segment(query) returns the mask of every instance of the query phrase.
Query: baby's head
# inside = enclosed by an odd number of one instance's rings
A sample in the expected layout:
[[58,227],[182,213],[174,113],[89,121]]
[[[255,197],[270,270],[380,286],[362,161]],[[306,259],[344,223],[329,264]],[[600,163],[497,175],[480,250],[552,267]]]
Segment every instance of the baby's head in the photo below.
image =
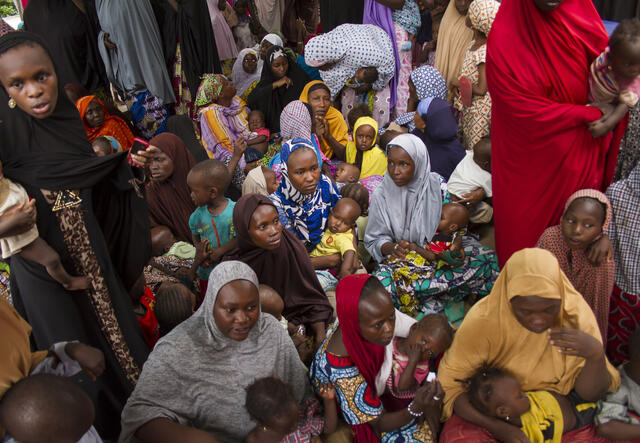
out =
[[623,20],[616,28],[610,37],[609,46],[610,50],[609,59],[609,64],[614,73],[627,79],[632,79],[640,76],[640,20],[637,18]]
[[106,137],[102,136],[95,139],[92,143],[92,148],[96,154],[96,155],[101,156],[105,156],[113,153],[113,147],[110,141]]
[[401,132],[394,129],[388,129],[380,136],[379,145],[380,149],[382,149],[385,153],[388,145],[396,136],[401,135]]
[[267,285],[261,284],[259,286],[259,293],[261,312],[273,315],[277,320],[281,320],[284,307],[284,303],[282,297],[271,287]]
[[422,352],[420,360],[425,361],[437,356],[449,348],[453,339],[453,330],[445,316],[438,314],[429,314],[424,316],[421,320],[412,325],[407,340],[409,345],[417,344],[422,346]]
[[157,226],[151,229],[151,237],[152,253],[153,257],[161,256],[167,253],[174,243],[176,243],[176,240],[173,234],[169,228],[165,226]]
[[481,367],[467,382],[469,399],[472,405],[480,412],[486,415],[500,419],[509,422],[512,417],[519,417],[530,409],[530,402],[528,398],[522,390],[520,384],[515,377],[507,372],[497,368],[487,367]]
[[249,131],[255,131],[265,127],[265,117],[263,112],[259,110],[254,110],[249,113],[248,118]]
[[187,183],[191,191],[191,196],[192,200],[197,207],[213,204],[216,199],[220,198],[224,198],[224,194],[228,187],[231,181],[231,176],[226,166],[220,161],[216,159],[209,159],[196,164],[191,170],[187,177]]
[[362,103],[355,106],[349,111],[347,115],[347,119],[349,127],[349,131],[352,132],[355,125],[358,119],[362,117],[372,117],[372,113],[367,104]]
[[572,201],[563,214],[561,221],[561,228],[564,239],[571,250],[585,250],[602,234],[607,210],[606,206],[595,198],[587,197],[581,197]]
[[485,136],[479,141],[476,144],[473,148],[473,158],[474,162],[484,170],[491,173],[491,140],[489,136]]
[[263,167],[262,170],[266,182],[268,195],[274,193],[277,189],[279,184],[275,173],[272,169]]
[[446,203],[442,206],[441,219],[438,228],[438,232],[442,234],[449,235],[467,227],[469,220],[469,212],[461,203]]
[[356,165],[345,162],[340,162],[336,169],[335,177],[336,182],[341,183],[354,183],[358,182],[360,174],[360,169]]
[[195,309],[196,303],[196,297],[185,285],[178,283],[170,283],[166,282],[161,284],[156,297],[156,301],[154,307],[154,313],[158,322],[159,328],[160,336],[164,336],[174,328],[192,315]]
[[348,198],[352,199],[356,201],[360,207],[361,214],[360,215],[364,217],[368,216],[368,212],[370,196],[368,191],[361,183],[357,182],[355,183],[350,183],[342,187],[341,194],[343,198]]
[[359,204],[354,200],[350,198],[341,198],[332,209],[327,222],[327,228],[334,234],[346,232],[354,227],[359,216],[360,216],[361,210]]
[[43,441],[43,436],[46,436],[46,441],[59,442],[77,442],[92,426],[95,414],[93,403],[84,391],[78,386],[65,377],[48,374],[36,374],[22,379],[17,382],[6,391],[0,402],[0,425],[17,441],[28,443]]
[[359,151],[368,151],[374,147],[376,142],[378,125],[371,117],[361,117],[355,122],[353,138],[355,142],[356,149]]
[[279,379],[275,377],[266,377],[254,381],[246,390],[246,394],[245,407],[250,417],[260,426],[262,426],[280,435],[284,436],[296,430],[298,423],[299,408],[290,386]]

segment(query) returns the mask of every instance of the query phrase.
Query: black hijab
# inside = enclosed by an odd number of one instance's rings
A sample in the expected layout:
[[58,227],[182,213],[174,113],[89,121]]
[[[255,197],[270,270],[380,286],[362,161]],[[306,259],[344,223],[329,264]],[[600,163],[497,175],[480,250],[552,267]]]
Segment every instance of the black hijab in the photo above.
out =
[[185,115],[177,115],[169,117],[166,126],[166,131],[179,137],[191,153],[196,163],[209,159],[208,155],[197,136],[191,119]]

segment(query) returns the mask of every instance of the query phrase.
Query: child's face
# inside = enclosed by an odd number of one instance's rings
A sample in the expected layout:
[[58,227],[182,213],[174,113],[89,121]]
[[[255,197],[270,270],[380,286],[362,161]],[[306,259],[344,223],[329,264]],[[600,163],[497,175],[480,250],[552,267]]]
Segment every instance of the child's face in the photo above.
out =
[[249,115],[248,122],[250,131],[254,131],[261,128],[265,126],[264,119],[263,119],[261,114],[257,112],[253,112]]
[[273,416],[264,424],[266,427],[283,436],[285,436],[295,431],[298,426],[299,407],[295,401],[291,401],[290,404],[285,407],[286,413]]
[[341,183],[354,183],[358,181],[359,177],[359,170],[353,165],[343,162],[338,165],[336,170],[335,177],[336,182]]
[[615,52],[610,53],[610,65],[615,74],[628,79],[632,79],[640,76],[640,40],[634,40],[626,39],[619,44]]
[[98,140],[98,141],[93,142],[92,147],[97,156],[105,156],[111,153],[112,146],[106,146],[106,142],[102,140]]
[[216,198],[217,194],[213,188],[205,183],[201,175],[202,174],[190,172],[187,177],[187,183],[191,191],[190,195],[193,202],[197,207],[200,207],[208,204]]
[[327,226],[330,231],[335,234],[338,233],[342,233],[346,232],[354,226],[360,212],[359,206],[355,205],[338,203],[332,210],[327,221]]
[[530,402],[528,398],[522,390],[518,381],[510,375],[496,379],[494,382],[494,388],[497,394],[494,402],[495,414],[505,420],[507,416],[512,417],[518,417],[527,412],[530,408]]
[[571,204],[563,216],[561,223],[562,232],[566,242],[570,249],[575,250],[583,250],[593,243],[602,232],[604,213],[602,206],[596,199],[578,199]]
[[368,125],[361,125],[355,132],[355,140],[357,149],[361,151],[366,151],[372,148],[376,138],[375,130],[372,126]]
[[414,324],[411,328],[407,341],[407,345],[420,345],[422,348],[421,361],[425,361],[444,352],[448,346],[443,334],[434,333],[418,327]]

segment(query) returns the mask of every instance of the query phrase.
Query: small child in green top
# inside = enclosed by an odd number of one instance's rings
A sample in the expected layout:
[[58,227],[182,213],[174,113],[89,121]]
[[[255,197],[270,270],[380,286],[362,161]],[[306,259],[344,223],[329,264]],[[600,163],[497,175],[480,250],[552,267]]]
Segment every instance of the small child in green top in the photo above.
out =
[[218,160],[210,159],[197,164],[192,168],[187,177],[187,183],[191,190],[191,197],[197,208],[190,217],[189,224],[195,245],[205,241],[208,245],[208,257],[198,269],[198,276],[201,281],[201,289],[205,284],[211,271],[224,255],[236,246],[235,231],[233,225],[233,210],[236,203],[223,196],[231,181],[231,177],[226,166]]

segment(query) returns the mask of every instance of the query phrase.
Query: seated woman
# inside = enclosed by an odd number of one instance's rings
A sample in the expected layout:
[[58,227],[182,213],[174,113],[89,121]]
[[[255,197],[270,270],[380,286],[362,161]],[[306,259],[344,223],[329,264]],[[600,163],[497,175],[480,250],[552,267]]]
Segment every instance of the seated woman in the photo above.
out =
[[92,94],[81,98],[76,102],[76,106],[80,114],[90,142],[102,136],[112,136],[116,139],[123,150],[127,150],[131,148],[134,136],[127,124],[120,118],[109,114],[101,100]]
[[274,375],[290,385],[297,401],[301,404],[309,392],[308,380],[295,348],[287,333],[274,317],[260,313],[257,275],[245,263],[230,261],[219,264],[211,273],[205,300],[196,313],[158,342],[146,363],[135,389],[123,411],[121,442],[137,441],[158,443],[184,441],[242,442],[255,425],[244,408],[245,388],[258,378]]
[[146,192],[151,227],[158,226],[165,226],[170,229],[176,240],[192,243],[192,236],[189,227],[189,217],[196,208],[191,198],[191,193],[186,181],[187,175],[195,163],[193,157],[179,137],[170,133],[164,133],[150,139],[150,146],[155,148],[154,153],[149,165],[150,181],[147,185]]
[[284,107],[292,101],[298,99],[309,78],[305,71],[296,64],[294,60],[289,58],[282,47],[274,45],[267,50],[265,57],[265,66],[262,71],[260,81],[248,97],[247,102],[250,109],[263,111],[267,128],[273,133],[280,131],[280,115]]
[[[327,338],[318,351],[310,368],[310,377],[316,390],[326,383],[335,384],[335,396],[343,418],[355,433],[355,442],[436,442],[439,427],[440,407],[443,396],[442,387],[437,383],[426,383],[417,390],[414,400],[409,404],[389,406],[385,399],[381,399],[379,392],[384,392],[385,384],[391,369],[387,367],[386,376],[378,377],[384,373],[385,348],[397,336],[406,337],[413,320],[395,310],[392,302],[384,288],[376,278],[365,274],[355,274],[342,279],[337,288],[337,319],[328,332]],[[424,415],[426,420],[419,419]]]
[[273,46],[277,46],[284,47],[283,42],[280,36],[276,34],[272,33],[265,35],[262,39],[258,48],[259,54],[259,59],[265,62],[266,58],[266,54],[269,48]]
[[227,255],[224,259],[234,259],[248,264],[257,273],[259,282],[273,288],[284,300],[283,314],[289,323],[306,326],[314,332],[317,346],[324,340],[326,327],[333,314],[331,306],[319,283],[312,266],[309,256],[301,242],[291,233],[282,228],[276,208],[267,197],[255,194],[249,194],[239,199],[234,209],[233,221],[238,241],[238,248]]
[[435,236],[441,223],[442,205],[450,200],[444,180],[438,174],[431,172],[429,156],[425,147],[418,137],[410,134],[402,134],[393,139],[388,146],[388,172],[371,200],[367,230],[365,234],[365,247],[379,264],[374,273],[391,293],[395,306],[403,312],[415,315],[421,312],[437,312],[452,306],[466,296],[472,294],[484,296],[489,294],[499,271],[495,253],[469,238],[463,238],[463,264],[440,269],[425,258],[425,247]]
[[334,158],[341,160],[345,160],[345,147],[348,141],[348,128],[344,118],[340,112],[331,105],[331,94],[327,85],[321,81],[316,80],[308,83],[304,88],[299,98],[301,102],[310,104],[312,111],[314,134],[320,139],[322,152],[330,159]]
[[[597,323],[591,309],[565,276],[552,253],[540,249],[525,249],[513,254],[502,271],[490,295],[471,308],[455,337],[452,345],[441,360],[438,376],[446,393],[443,417],[450,418],[445,425],[440,442],[465,441],[483,442],[506,441],[528,441],[521,430],[512,424],[484,415],[472,406],[465,391],[464,383],[478,368],[487,363],[509,372],[519,381],[524,391],[549,390],[565,396],[573,391],[584,401],[595,401],[603,397],[605,393],[616,389],[620,382],[619,372],[606,360]],[[591,426],[590,438],[582,441],[595,441],[595,435]],[[566,441],[579,441],[566,434]]]
[[248,96],[260,80],[263,67],[263,60],[258,58],[258,54],[253,48],[247,48],[240,51],[232,69],[232,80],[237,90],[237,94],[241,99],[246,101]]

